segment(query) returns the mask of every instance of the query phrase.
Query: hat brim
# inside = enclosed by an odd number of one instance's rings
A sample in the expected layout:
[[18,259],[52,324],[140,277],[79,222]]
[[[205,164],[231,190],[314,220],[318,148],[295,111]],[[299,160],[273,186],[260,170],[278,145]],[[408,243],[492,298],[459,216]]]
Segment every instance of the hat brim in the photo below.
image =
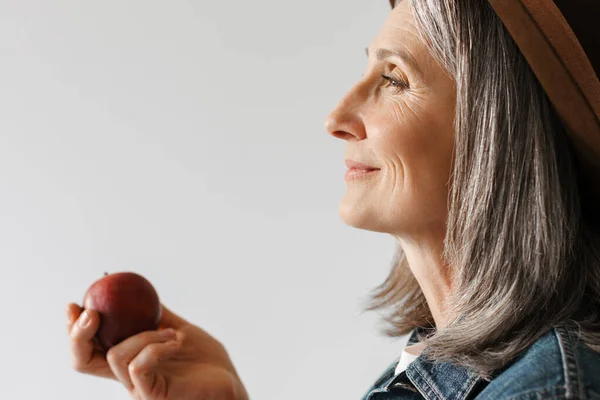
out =
[[600,82],[585,52],[567,21],[553,1],[543,0],[489,0],[490,4],[497,14],[523,54],[555,108],[569,134],[585,168],[593,190],[600,196],[600,119]]

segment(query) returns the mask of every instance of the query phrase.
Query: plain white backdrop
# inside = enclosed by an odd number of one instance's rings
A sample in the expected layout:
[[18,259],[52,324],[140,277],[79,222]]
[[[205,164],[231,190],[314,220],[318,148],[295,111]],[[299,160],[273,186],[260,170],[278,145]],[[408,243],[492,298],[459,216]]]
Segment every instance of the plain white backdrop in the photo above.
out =
[[127,393],[118,383],[73,372],[70,365],[65,310],[67,302],[80,302],[88,286],[105,272],[134,271],[146,276],[156,287],[164,304],[224,342],[252,400],[358,399],[401,351],[407,338],[389,339],[380,334],[379,315],[360,312],[369,289],[383,281],[389,269],[395,245],[390,236],[352,229],[339,220],[338,204],[344,192],[344,143],[325,134],[323,119],[362,73],[366,65],[365,50],[390,11],[387,0],[222,1],[76,0],[0,0],[0,288],[2,353],[0,399],[128,399]]

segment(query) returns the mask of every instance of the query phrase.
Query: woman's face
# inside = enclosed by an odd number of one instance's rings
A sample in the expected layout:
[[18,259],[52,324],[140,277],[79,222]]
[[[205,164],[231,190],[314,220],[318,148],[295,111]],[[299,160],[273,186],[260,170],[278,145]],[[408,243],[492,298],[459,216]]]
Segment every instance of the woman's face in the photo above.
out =
[[[420,234],[445,229],[447,210],[448,182],[450,175],[454,141],[454,117],[456,94],[453,81],[435,61],[420,38],[408,1],[404,0],[393,10],[368,50],[368,66],[363,76],[342,99],[326,120],[326,130],[332,135],[346,142],[345,161],[350,167],[346,176],[347,190],[339,209],[341,218],[348,224],[358,228],[390,233],[399,236]],[[351,168],[354,162],[368,166],[369,170]]]

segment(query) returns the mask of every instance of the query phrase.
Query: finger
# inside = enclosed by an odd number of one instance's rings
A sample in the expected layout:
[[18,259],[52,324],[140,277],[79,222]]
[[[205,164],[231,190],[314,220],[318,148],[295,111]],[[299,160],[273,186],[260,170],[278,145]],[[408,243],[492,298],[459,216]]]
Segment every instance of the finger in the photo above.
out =
[[70,331],[70,339],[71,354],[73,359],[73,363],[76,370],[82,370],[89,362],[93,356],[94,350],[93,338],[99,326],[99,317],[96,311],[90,310],[84,310],[73,322]]
[[98,313],[93,310],[86,310],[82,312],[82,308],[74,304],[68,306],[68,312],[70,312],[68,325],[69,329],[71,358],[72,368],[79,372],[92,374],[108,378],[115,378],[110,370],[102,353],[98,351],[94,337],[99,326],[100,320]]
[[159,326],[162,328],[169,328],[169,327],[173,328],[178,329],[187,324],[187,321],[178,315],[173,312],[163,304],[161,304],[161,320]]
[[141,397],[142,400],[147,400],[166,397],[168,386],[165,376],[158,376],[156,371],[161,362],[167,359],[178,351],[181,343],[175,339],[162,343],[154,343],[147,346],[133,359],[129,365],[129,373],[136,391]]
[[74,303],[70,303],[67,305],[66,312],[67,321],[66,325],[68,334],[70,334],[72,327],[74,323],[80,315],[83,310],[83,308],[78,305]]
[[176,337],[175,331],[171,329],[164,329],[157,331],[147,331],[133,336],[110,348],[106,356],[107,361],[112,371],[118,380],[129,390],[133,389],[133,384],[128,370],[130,362],[147,346],[156,343],[166,342]]

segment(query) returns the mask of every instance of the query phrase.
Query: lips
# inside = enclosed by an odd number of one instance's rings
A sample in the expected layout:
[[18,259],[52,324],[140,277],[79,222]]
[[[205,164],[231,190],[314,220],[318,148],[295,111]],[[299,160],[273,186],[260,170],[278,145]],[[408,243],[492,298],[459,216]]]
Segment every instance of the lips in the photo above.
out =
[[345,181],[355,181],[367,179],[371,177],[376,174],[381,169],[366,164],[351,160],[345,160],[346,165],[348,169],[345,176]]
[[376,167],[365,164],[351,160],[345,160],[345,163],[349,170],[355,170],[369,172],[377,170],[381,169]]

